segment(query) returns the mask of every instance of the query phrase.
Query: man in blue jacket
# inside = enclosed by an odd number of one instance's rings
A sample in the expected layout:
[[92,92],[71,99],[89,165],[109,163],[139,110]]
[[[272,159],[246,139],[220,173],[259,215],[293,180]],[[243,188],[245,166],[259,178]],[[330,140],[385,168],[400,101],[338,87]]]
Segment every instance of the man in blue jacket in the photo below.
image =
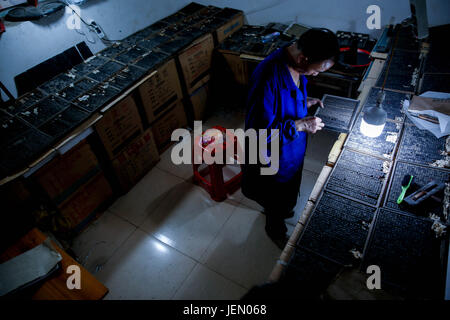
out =
[[[307,98],[306,86],[307,80],[305,76],[314,76],[331,68],[338,58],[339,52],[338,40],[334,33],[327,29],[310,29],[302,35],[298,41],[274,52],[258,65],[252,75],[247,101],[247,111],[245,129],[268,129],[267,140],[268,150],[271,139],[279,139],[279,169],[275,175],[261,175],[260,168],[265,165],[245,163],[243,172],[242,191],[245,196],[256,201],[264,208],[263,212],[266,216],[266,232],[271,239],[278,243],[287,239],[287,230],[284,220],[293,216],[299,192],[308,133],[314,133],[323,128],[324,124],[320,118],[307,116],[307,108],[319,103],[323,107],[322,101],[315,99]],[[279,129],[278,135],[270,135],[270,129]]]

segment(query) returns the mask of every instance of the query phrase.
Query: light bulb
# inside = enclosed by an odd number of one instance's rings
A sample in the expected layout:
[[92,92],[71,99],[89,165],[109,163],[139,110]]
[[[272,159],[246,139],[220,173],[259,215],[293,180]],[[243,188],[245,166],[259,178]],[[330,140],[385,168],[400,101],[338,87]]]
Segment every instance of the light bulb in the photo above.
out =
[[364,134],[364,135],[372,138],[377,137],[381,134],[384,128],[385,124],[379,125],[373,125],[369,124],[365,121],[362,118],[360,129],[361,133]]
[[382,108],[382,104],[384,100],[385,95],[383,90],[379,92],[377,101],[376,106],[372,107],[368,107],[366,111],[365,109],[364,115],[361,120],[360,130],[363,135],[374,138],[380,136],[384,128],[386,122],[387,116],[386,111]]

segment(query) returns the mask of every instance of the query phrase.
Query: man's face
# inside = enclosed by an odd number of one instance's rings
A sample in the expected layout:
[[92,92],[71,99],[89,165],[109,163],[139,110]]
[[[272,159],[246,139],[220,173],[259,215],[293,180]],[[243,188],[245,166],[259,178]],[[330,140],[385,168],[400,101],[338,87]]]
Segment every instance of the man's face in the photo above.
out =
[[324,72],[331,68],[334,64],[335,63],[331,60],[327,60],[320,62],[316,63],[308,64],[305,71],[304,75],[311,76],[317,76],[320,72]]
[[309,63],[307,58],[305,57],[300,53],[297,58],[296,60],[296,64],[297,65],[293,66],[296,71],[304,75],[309,76],[317,76],[320,72],[324,72],[331,68],[334,64],[334,60],[325,60],[320,62],[314,63]]

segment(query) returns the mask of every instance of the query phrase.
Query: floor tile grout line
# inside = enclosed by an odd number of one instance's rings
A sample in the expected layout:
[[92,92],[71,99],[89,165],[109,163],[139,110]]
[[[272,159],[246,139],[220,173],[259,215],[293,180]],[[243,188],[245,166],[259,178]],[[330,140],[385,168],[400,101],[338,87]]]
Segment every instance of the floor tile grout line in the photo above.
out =
[[[311,174],[318,176],[319,174],[315,172],[308,169],[304,169],[301,171],[306,171]],[[322,166],[322,167],[326,165],[326,163]]]
[[[110,207],[106,210],[108,210],[115,215],[120,218],[131,224],[136,227],[139,228],[139,225],[137,225],[131,221],[121,216],[119,216],[119,214],[114,212],[114,210],[109,210],[112,208]],[[162,205],[164,201],[169,195],[171,190],[170,189],[162,199],[160,199],[159,203],[154,207],[152,211],[154,212]],[[147,217],[146,217],[142,223],[144,223],[144,222]],[[162,169],[157,169],[160,170]],[[182,181],[185,182],[187,181]]]
[[[143,229],[138,225],[137,225],[108,208],[107,210],[115,216],[128,223],[135,228],[130,233],[117,247],[103,265],[104,267],[119,250],[133,235],[138,229],[147,235],[161,243],[170,247],[195,262],[195,263],[189,273],[177,289],[170,299],[173,299],[192,273],[195,268],[199,264],[214,273],[220,276],[241,288],[248,290],[249,288],[229,278],[198,260],[163,242],[153,235]],[[235,212],[239,205],[241,205],[251,210],[257,211],[259,210],[243,203],[245,196],[240,199],[241,200],[227,199],[230,205],[234,205],[230,216],[225,221],[201,256],[200,260],[203,255],[211,246]],[[155,169],[168,174],[189,183],[192,177],[184,178],[165,169],[155,166]],[[157,210],[164,202],[168,198],[168,193],[158,204],[153,210]],[[303,169],[314,175],[319,175],[315,172],[307,169]]]
[[[158,240],[158,241],[182,254],[187,257],[199,263],[201,263],[201,261],[196,259],[197,258],[192,257],[171,245],[168,244],[162,241],[155,236],[154,233],[151,233],[144,229],[139,226],[140,227],[136,227],[148,235]],[[228,221],[236,208],[236,206],[235,205],[230,215],[224,222],[221,228],[222,229],[219,229],[217,233],[212,240],[210,245],[205,249],[200,257],[204,254],[212,243],[216,238],[217,236],[221,231],[224,226]]]
[[[155,235],[150,233],[145,230],[130,223],[135,229],[131,232],[129,236],[112,252],[111,256],[107,259],[103,265],[104,266],[109,262],[116,253],[137,230],[139,230],[152,238],[176,251],[186,257],[194,261],[195,263],[194,267],[189,273],[185,280],[183,280],[183,283],[192,272],[196,265],[199,264],[211,271],[221,276],[225,279],[244,289],[249,290],[245,285],[239,283],[234,280],[229,278],[216,270],[211,268],[196,258],[192,257],[176,248],[158,239]],[[237,207],[235,207],[230,215],[224,223],[220,230],[217,233],[212,240],[210,244],[203,252],[201,256],[207,251],[219,235],[221,231],[234,213]],[[181,288],[182,283],[179,287],[176,292]],[[120,217],[119,218],[126,220]]]
[[[103,265],[103,266],[107,264],[114,255],[122,246],[138,229],[145,232],[145,230],[144,230],[135,224],[134,223],[110,210],[109,211],[109,207],[107,210],[108,211],[116,217],[128,223],[135,228],[125,240],[115,249],[111,255],[106,261]],[[160,202],[155,208],[156,211],[162,204],[168,195],[168,193]],[[161,242],[160,240],[155,237],[154,238]],[[146,234],[148,234],[147,231]]]
[[[147,231],[139,227],[136,229],[138,229],[143,232],[147,235],[155,239],[162,244],[167,246],[181,254],[186,257],[198,263],[212,271],[213,271],[220,275],[226,279],[248,290],[244,285],[238,283],[231,279],[230,279],[217,271],[210,268],[206,266],[206,265],[196,258],[192,257],[176,248],[162,241]],[[203,255],[209,248],[215,240],[222,230],[225,225],[229,220],[234,213],[234,212],[237,208],[236,205],[235,207],[232,211],[232,212],[228,218],[223,224],[222,228],[219,230],[209,246],[205,249],[200,258],[203,256]]]
[[[237,206],[233,205],[233,208],[229,216],[224,222],[221,227],[216,234],[210,243],[205,249],[201,255],[200,258],[201,259],[203,256],[208,250],[217,238],[218,236],[221,232],[222,231],[226,224],[231,218],[234,214],[236,209],[237,209]],[[199,262],[202,264],[202,262],[200,261]]]
[[[193,271],[195,267],[199,264],[211,271],[215,273],[234,284],[246,290],[250,290],[244,285],[239,283],[234,280],[229,278],[223,274],[215,270],[198,260],[182,252],[178,249],[171,246],[163,242],[152,234],[141,228],[133,224],[127,220],[122,217],[116,215],[114,212],[110,211],[110,213],[126,222],[130,223],[135,228],[126,239],[124,239],[118,247],[114,250],[110,256],[103,265],[104,266],[112,259],[119,250],[133,235],[137,230],[139,230],[144,233],[148,236],[164,245],[168,246],[176,251],[182,255],[190,259],[195,262],[193,267],[180,286],[175,292],[170,299],[174,299],[173,298],[190,275]],[[217,233],[211,243],[204,251],[202,255],[205,253],[216,239],[226,224],[231,218],[235,212],[238,206],[232,206],[234,207],[230,215],[223,224],[221,228]]]
[[98,271],[92,274],[94,275],[99,272],[101,271],[112,258],[119,250],[130,238],[136,231],[138,228],[133,225],[135,229],[131,232],[130,233],[117,247],[117,248],[113,250],[112,254],[106,260],[102,265],[102,268]]
[[149,236],[155,239],[159,242],[166,246],[167,246],[181,254],[186,257],[198,263],[200,263],[200,261],[193,257],[192,257],[176,248],[164,242],[159,239],[152,233],[151,233],[144,229],[140,227],[138,227],[139,230]]
[[193,177],[191,176],[190,176],[187,178],[182,177],[173,173],[166,169],[155,166],[157,167],[154,167],[166,173],[183,180],[184,181],[188,181]]
[[183,281],[182,281],[180,285],[175,291],[172,295],[169,300],[175,300],[174,298],[178,292],[182,287],[192,273],[193,271],[199,263],[200,262],[196,262],[192,268]]
[[[167,245],[181,254],[196,262],[193,267],[180,286],[175,292],[171,298],[172,299],[176,294],[187,279],[193,271],[195,267],[199,264],[211,271],[221,276],[225,279],[238,286],[244,289],[249,290],[245,285],[240,284],[218,272],[212,269],[205,264],[198,260],[163,242],[148,232],[132,222],[116,213],[108,208],[108,210],[115,216],[135,227],[135,229],[130,234],[114,251],[105,263],[105,266],[110,260],[123,245],[138,229],[143,232],[149,236],[166,245]],[[209,246],[203,251],[202,256],[210,247],[217,238],[220,233],[226,224],[232,216],[239,205],[242,205],[247,208],[252,210],[259,211],[243,203],[245,196],[238,201],[231,199],[226,199],[230,201],[228,203],[234,207],[229,217],[224,222],[222,226],[212,240]],[[162,168],[156,167],[156,169],[181,179],[186,182],[189,182],[190,178],[186,179],[172,173]],[[168,194],[167,194],[154,209],[156,210],[162,205],[164,200],[167,198]]]
[[137,228],[140,227],[136,225],[136,224],[129,220],[123,217],[111,210],[110,212],[118,218],[119,218]]
[[[262,214],[263,209],[262,207],[257,209],[258,208],[255,208],[250,205],[243,202],[244,200],[244,198],[242,198],[239,203],[239,205],[241,205],[247,208],[248,209],[250,209],[258,212]],[[250,200],[252,200],[251,198]]]
[[[261,208],[255,208],[248,204],[244,203],[244,201],[247,197],[245,195],[238,201],[230,199],[232,201],[234,201],[240,205],[242,205],[253,210],[261,212]],[[318,177],[319,175],[320,174],[307,169],[303,169],[303,171],[307,171],[311,174]],[[317,182],[317,177],[316,180]],[[250,200],[252,200],[251,198]],[[312,193],[312,190],[311,191]],[[309,198],[309,195],[308,196]]]
[[[100,219],[106,215],[104,214],[111,214],[116,218],[130,224],[131,226],[135,228],[136,229],[132,231],[129,236],[124,239],[117,247],[117,248],[113,250],[110,257],[107,259],[103,265],[105,265],[114,254],[128,239],[134,232],[136,230],[137,226],[134,225],[134,224],[127,220],[117,215],[112,211],[107,208],[102,214],[95,222],[97,223],[97,225],[98,227],[100,223],[99,220]],[[85,232],[81,232],[77,237],[81,236]],[[88,231],[88,229],[87,229],[83,231]],[[72,245],[71,248],[73,251]]]
[[[169,170],[157,166],[163,162],[161,161],[154,166],[160,170],[170,174],[174,176],[184,180],[186,181],[192,178],[192,176],[187,177],[189,178],[182,177],[169,171]],[[164,152],[168,152],[171,151],[171,147],[170,149],[168,149]],[[168,160],[170,160],[170,157],[168,157]],[[180,142],[181,141],[177,142],[180,143]]]
[[[204,263],[200,261],[199,262],[200,264],[211,271],[215,272],[216,273],[224,278],[241,287],[247,290],[251,289],[249,288],[248,288],[242,284],[240,284],[234,280],[231,279],[224,275],[218,271],[211,268]],[[207,247],[202,255],[207,251],[219,235],[222,230],[227,222],[228,222],[235,213],[238,207],[236,205],[235,207],[232,212],[232,213],[225,223],[223,225],[221,229],[217,234],[209,246]]]
[[[139,227],[135,227],[135,230],[131,232],[129,236],[122,242],[122,244],[117,247],[112,254],[103,265],[104,266],[107,264],[116,253],[131,237],[138,230],[142,232],[147,236],[175,250],[179,253],[188,258],[194,261],[195,261],[194,265],[180,286],[180,287],[192,272],[197,264],[200,263],[200,262],[193,258],[185,254],[173,247],[163,242],[162,241],[151,234],[144,230]],[[170,300],[171,300],[173,296],[169,299]],[[179,287],[178,289],[175,291],[178,291]]]
[[230,199],[228,198],[224,201],[228,201],[228,203],[233,204],[235,206],[239,206],[241,203],[242,199],[240,200]]
[[234,284],[246,290],[250,290],[250,288],[248,288],[242,284],[240,284],[234,280],[229,278],[221,273],[215,270],[203,263],[199,262],[201,265],[210,271],[215,273],[220,276]]
[[189,179],[191,178],[189,177],[190,178],[185,178],[175,174],[166,169],[158,167],[158,164],[156,164],[154,168],[155,168],[163,172],[171,175],[175,177],[183,180],[184,181],[188,180]]
[[[142,228],[141,227],[145,220],[140,224],[142,225],[137,225],[131,221],[121,216],[113,210],[112,211],[110,206],[106,211],[108,211],[115,216],[128,223],[135,227],[140,229],[151,235],[153,234],[151,234]],[[230,217],[227,218],[223,224],[224,225],[229,219],[237,207],[236,203],[234,203],[231,199],[227,199],[223,201],[230,205],[234,207],[231,212]],[[168,192],[166,196],[162,199],[161,199],[160,203],[156,205],[153,211],[157,211],[167,197],[169,196],[170,192]],[[188,181],[184,181],[182,182],[189,183],[189,181]],[[219,233],[221,229],[219,229],[218,233]],[[213,240],[215,240],[216,235]],[[171,247],[175,249],[175,248],[169,245]]]

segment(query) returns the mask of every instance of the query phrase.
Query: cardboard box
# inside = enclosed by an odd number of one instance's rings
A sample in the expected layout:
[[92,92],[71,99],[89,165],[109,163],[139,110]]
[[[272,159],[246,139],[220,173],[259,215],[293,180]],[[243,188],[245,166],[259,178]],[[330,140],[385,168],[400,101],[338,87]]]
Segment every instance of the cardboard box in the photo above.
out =
[[8,208],[13,208],[17,209],[22,206],[26,206],[27,202],[29,203],[32,199],[33,195],[25,183],[25,178],[20,178],[11,181],[6,184],[1,186],[1,193],[2,198],[7,203],[2,203],[3,210],[7,210],[5,211],[8,212]]
[[110,159],[112,159],[117,155],[133,140],[143,132],[143,128],[140,116],[136,105],[132,96],[129,95],[114,106],[107,110],[103,117],[99,120],[95,126],[95,128],[105,148]]
[[182,91],[178,73],[177,70],[175,60],[172,59],[157,69],[157,73],[141,85],[138,90],[141,98],[149,124],[153,121],[171,105],[182,98]]
[[71,230],[77,229],[86,222],[87,218],[91,217],[98,212],[99,207],[112,196],[112,190],[109,184],[105,178],[102,172],[100,172],[80,188],[71,196],[58,206],[59,211],[62,219],[59,219],[61,225],[60,230],[66,229]]
[[216,37],[217,41],[220,45],[224,40],[242,27],[244,23],[244,16],[242,12],[239,12],[226,23],[220,27],[216,30]]
[[209,84],[208,82],[207,84],[206,84],[195,91],[193,93],[189,98],[191,103],[192,108],[194,117],[194,120],[203,120],[206,114],[206,109],[208,100]]
[[160,153],[170,144],[172,132],[176,129],[185,127],[187,124],[187,120],[182,101],[177,101],[166,114],[165,114],[153,124],[152,129],[157,146]]
[[233,80],[234,78],[235,82],[241,85],[247,85],[249,80],[248,66],[246,60],[241,59],[239,55],[230,53],[222,53],[223,56],[226,64],[231,71],[233,75]]
[[187,93],[190,94],[197,89],[209,81],[209,75],[211,66],[212,54],[214,46],[213,36],[209,33],[197,39],[189,46],[179,53],[178,58],[180,64]]
[[147,129],[145,132],[133,141],[112,161],[112,165],[123,191],[126,192],[134,186],[160,159],[158,150],[151,129]]
[[73,148],[64,154],[57,157],[52,160],[34,174],[34,178],[47,194],[56,204],[62,201],[78,189],[78,187],[100,171],[98,160],[87,141],[83,140]]

